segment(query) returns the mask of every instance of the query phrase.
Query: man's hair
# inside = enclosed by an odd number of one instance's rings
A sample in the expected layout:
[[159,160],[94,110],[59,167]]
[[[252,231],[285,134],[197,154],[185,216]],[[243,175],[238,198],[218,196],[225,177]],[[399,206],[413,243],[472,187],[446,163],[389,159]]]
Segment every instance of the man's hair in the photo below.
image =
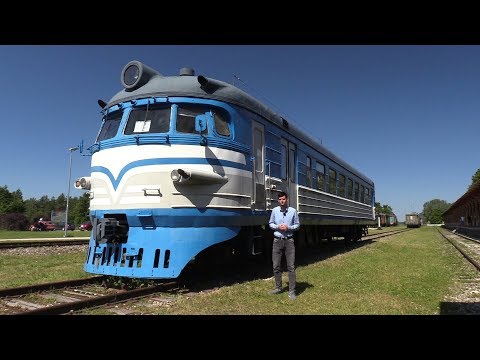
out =
[[278,193],[278,198],[285,196],[285,198],[288,198],[288,194],[286,192],[282,191]]

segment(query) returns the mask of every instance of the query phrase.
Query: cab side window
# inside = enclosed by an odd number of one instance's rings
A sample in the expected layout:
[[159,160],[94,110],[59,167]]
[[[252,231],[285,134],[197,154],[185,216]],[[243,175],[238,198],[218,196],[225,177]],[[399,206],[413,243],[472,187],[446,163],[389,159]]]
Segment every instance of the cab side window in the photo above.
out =
[[[198,106],[179,105],[177,110],[176,127],[176,131],[183,133],[191,133],[193,134],[198,133],[195,129],[195,117],[198,115],[204,114],[209,110],[204,107]],[[202,133],[203,135],[208,134],[208,122],[207,127]]]
[[123,113],[122,111],[113,111],[115,112],[109,113],[105,116],[103,120],[103,124],[100,132],[97,138],[97,142],[115,137],[117,133]]
[[213,118],[214,116],[215,129],[218,134],[221,135],[229,137],[230,135],[230,131],[229,124],[227,120],[227,116],[223,114],[220,111],[216,110],[212,110]]

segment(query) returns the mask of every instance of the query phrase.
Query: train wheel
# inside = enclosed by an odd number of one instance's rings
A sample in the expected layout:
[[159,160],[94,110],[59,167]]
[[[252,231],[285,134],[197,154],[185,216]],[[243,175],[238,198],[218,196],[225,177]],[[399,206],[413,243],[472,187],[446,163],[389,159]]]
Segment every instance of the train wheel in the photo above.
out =
[[350,245],[353,241],[353,237],[351,233],[350,233],[346,235],[345,234],[344,239],[345,245]]
[[361,240],[363,232],[362,227],[358,227],[355,229],[355,233],[353,237],[353,241],[357,242],[357,241]]

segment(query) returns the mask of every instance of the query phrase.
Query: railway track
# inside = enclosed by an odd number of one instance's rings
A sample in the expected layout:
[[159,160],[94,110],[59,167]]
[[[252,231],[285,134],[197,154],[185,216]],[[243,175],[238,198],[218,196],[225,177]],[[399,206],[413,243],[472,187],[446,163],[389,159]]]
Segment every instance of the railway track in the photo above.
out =
[[480,240],[465,236],[466,235],[458,234],[452,231],[442,230],[438,229],[439,233],[457,249],[480,273]]
[[106,285],[106,277],[99,276],[82,279],[77,279],[0,290],[0,314],[9,315],[49,315],[70,314],[80,310],[83,310],[108,304],[113,304],[143,297],[153,294],[173,289],[179,284],[175,281],[171,281],[153,284],[148,286],[131,289],[119,289]]
[[379,234],[375,234],[369,235],[362,237],[362,241],[367,240],[373,240],[375,239],[384,237],[400,233],[412,230],[413,229],[408,228],[407,229],[395,230],[386,232]]
[[87,245],[89,241],[89,238],[83,238],[61,239],[53,239],[50,238],[46,239],[8,239],[0,240],[0,249],[27,247],[53,246],[60,246],[83,245]]
[[455,295],[448,298],[442,305],[442,313],[449,314],[480,314],[480,241],[461,234],[457,234],[453,231],[444,229],[442,230],[438,229],[441,236],[447,240],[475,269],[475,274],[463,276],[457,280],[455,287],[457,289]]

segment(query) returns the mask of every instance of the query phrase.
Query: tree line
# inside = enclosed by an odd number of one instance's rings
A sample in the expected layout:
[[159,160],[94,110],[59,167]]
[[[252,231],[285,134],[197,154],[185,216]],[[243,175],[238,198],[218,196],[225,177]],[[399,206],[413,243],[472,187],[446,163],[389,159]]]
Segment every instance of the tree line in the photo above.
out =
[[[56,197],[42,196],[40,199],[32,198],[24,200],[21,190],[10,192],[6,185],[0,188],[0,229],[5,230],[28,230],[30,225],[42,218],[45,220],[51,220],[51,216],[52,212],[66,211],[66,197],[63,193]],[[86,193],[79,197],[69,197],[69,204],[68,223],[78,225],[89,220],[89,195]]]

